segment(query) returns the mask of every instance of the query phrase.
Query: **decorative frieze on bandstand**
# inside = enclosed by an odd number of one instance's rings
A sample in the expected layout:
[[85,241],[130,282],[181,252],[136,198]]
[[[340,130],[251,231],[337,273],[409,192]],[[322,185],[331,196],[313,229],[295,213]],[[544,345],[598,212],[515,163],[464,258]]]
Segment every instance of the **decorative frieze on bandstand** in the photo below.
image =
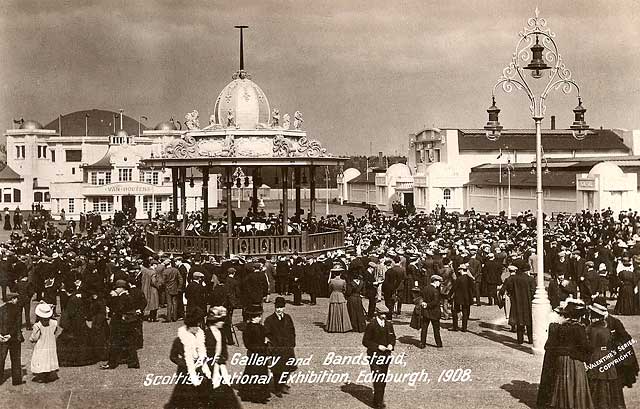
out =
[[213,135],[207,136],[207,132],[199,133],[195,136],[190,133],[185,134],[178,139],[173,140],[166,144],[162,154],[162,158],[175,159],[186,159],[224,157],[255,157],[266,158],[270,157],[283,158],[318,158],[331,156],[319,141],[302,136],[285,135],[281,133],[270,133],[262,135],[240,135],[216,131]]

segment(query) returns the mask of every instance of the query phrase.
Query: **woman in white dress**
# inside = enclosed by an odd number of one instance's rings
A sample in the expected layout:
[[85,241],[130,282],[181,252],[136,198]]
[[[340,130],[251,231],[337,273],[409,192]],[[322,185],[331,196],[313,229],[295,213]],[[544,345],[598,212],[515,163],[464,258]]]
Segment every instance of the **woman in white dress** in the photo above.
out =
[[31,371],[34,375],[34,381],[44,383],[51,382],[58,379],[56,372],[59,368],[56,344],[56,337],[59,332],[56,320],[52,320],[53,310],[49,304],[42,302],[35,309],[37,319],[30,337],[30,342],[35,343],[31,360]]

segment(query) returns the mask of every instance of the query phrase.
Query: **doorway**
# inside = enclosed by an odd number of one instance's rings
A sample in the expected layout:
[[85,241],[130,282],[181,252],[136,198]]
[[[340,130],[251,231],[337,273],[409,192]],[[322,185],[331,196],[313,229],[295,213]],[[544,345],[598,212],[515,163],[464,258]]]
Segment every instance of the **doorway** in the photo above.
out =
[[124,214],[130,217],[135,217],[136,215],[135,200],[135,196],[130,195],[128,196],[122,196],[122,210]]

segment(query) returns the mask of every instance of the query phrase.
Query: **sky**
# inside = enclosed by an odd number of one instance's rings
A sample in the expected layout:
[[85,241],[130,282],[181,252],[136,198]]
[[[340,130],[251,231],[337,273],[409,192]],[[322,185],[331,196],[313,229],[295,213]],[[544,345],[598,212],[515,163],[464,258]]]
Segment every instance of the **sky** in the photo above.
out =
[[[203,1],[139,0],[113,1],[4,0],[0,12],[0,128],[10,130],[14,118],[33,119],[45,124],[61,115],[85,109],[123,110],[134,119],[146,115],[149,128],[172,117],[183,121],[185,113],[196,109],[206,124],[217,97],[239,66],[238,33],[234,25],[250,25],[245,32],[245,68],[281,113],[303,112],[305,131],[335,154],[406,154],[409,134],[426,127],[451,128],[481,128],[486,122],[492,87],[510,61],[520,32],[537,6],[553,32],[560,52],[575,81],[580,85],[587,122],[593,127],[640,129],[640,3],[636,0],[603,0],[522,2],[510,0],[390,1],[365,0],[291,1]],[[505,128],[533,128],[525,94],[497,92],[496,101],[501,110],[500,121]],[[550,95],[544,126],[549,126],[549,116],[556,115],[558,129],[570,126],[577,101],[575,92],[567,96],[558,90]]]

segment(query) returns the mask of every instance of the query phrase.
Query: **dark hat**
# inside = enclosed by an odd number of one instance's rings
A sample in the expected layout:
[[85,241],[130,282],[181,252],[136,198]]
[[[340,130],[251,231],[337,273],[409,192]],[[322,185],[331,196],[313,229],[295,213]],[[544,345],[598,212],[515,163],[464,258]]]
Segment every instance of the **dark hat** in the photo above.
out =
[[115,288],[127,288],[127,282],[124,280],[120,279],[115,282]]
[[184,320],[184,324],[189,327],[193,327],[198,325],[202,320],[205,316],[204,310],[199,307],[188,308]]
[[250,317],[260,316],[263,312],[263,310],[262,306],[258,304],[254,304],[247,307],[244,311],[245,314]]
[[274,304],[275,308],[280,308],[285,307],[286,303],[285,299],[282,297],[277,297],[275,300]]

